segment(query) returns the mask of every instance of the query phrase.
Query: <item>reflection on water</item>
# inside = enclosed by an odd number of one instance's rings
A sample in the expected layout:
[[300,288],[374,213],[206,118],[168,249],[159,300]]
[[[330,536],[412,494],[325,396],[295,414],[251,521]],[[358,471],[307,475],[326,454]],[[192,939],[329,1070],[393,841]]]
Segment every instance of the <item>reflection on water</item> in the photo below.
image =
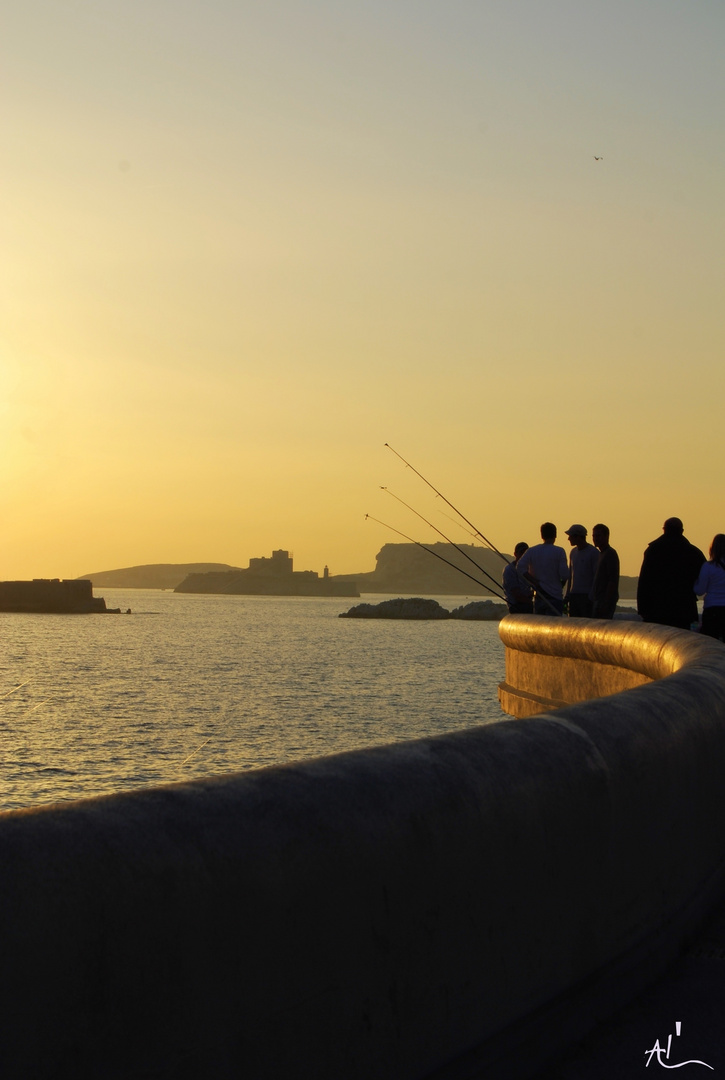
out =
[[[503,652],[496,623],[412,622],[337,619],[352,601],[340,599],[198,596],[141,590],[103,590],[109,606],[133,609],[133,614],[79,616],[0,614],[3,648],[0,660],[0,810],[219,773],[248,769],[370,745],[422,737],[499,719],[496,686],[503,676]],[[450,609],[466,600],[438,597]]]

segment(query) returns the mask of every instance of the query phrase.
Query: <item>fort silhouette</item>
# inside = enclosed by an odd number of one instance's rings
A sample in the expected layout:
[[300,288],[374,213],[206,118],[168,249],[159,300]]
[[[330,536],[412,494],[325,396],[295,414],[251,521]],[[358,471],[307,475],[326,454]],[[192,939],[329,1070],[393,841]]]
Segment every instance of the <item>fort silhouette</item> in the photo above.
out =
[[189,574],[173,591],[180,593],[198,593],[240,595],[311,596],[339,596],[356,597],[360,594],[354,581],[330,578],[327,566],[321,579],[316,571],[294,571],[293,560],[288,550],[280,549],[272,552],[272,557],[250,558],[248,569]]

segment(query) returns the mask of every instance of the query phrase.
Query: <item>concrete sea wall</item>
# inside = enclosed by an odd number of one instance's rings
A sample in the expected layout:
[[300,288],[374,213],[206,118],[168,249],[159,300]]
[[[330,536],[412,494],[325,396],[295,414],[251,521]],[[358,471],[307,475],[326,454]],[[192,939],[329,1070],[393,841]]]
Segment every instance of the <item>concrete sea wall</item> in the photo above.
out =
[[613,624],[520,616],[503,620],[509,704],[568,700],[575,672],[575,697],[620,686],[632,674],[652,681],[610,697],[567,705],[559,710],[425,740],[218,778],[0,816],[0,1077],[7,1078],[195,1078],[397,1080],[534,1077],[548,1056],[660,972],[725,886],[725,647],[696,635],[639,624]]
[[506,679],[499,687],[499,697],[503,710],[516,717],[527,716],[642,686],[709,658],[717,665],[722,650],[709,639],[656,625],[604,620],[575,620],[522,616],[504,619],[499,634],[506,647]]

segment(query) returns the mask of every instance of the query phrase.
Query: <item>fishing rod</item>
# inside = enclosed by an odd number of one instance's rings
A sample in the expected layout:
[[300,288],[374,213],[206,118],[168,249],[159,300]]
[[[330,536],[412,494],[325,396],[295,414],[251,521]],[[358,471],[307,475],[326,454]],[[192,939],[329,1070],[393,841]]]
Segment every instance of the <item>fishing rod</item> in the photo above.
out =
[[[424,545],[391,526],[366,513],[365,520],[371,520],[389,529],[398,535],[433,555],[476,583],[480,587],[490,590],[489,586],[475,578],[466,571],[457,566],[432,549]],[[500,599],[506,600],[500,592],[493,593]]]
[[527,584],[533,588],[536,593],[544,602],[554,615],[558,617],[563,613],[553,603],[554,598],[544,591],[535,577],[528,572],[520,572],[517,567],[516,571],[520,579],[523,579]]
[[[390,450],[427,485],[439,497],[468,525],[475,531],[476,535],[482,539],[489,547],[493,551],[509,566],[509,559],[502,553],[499,550],[486,536],[447,499],[443,496],[441,492],[404,458],[386,441],[385,446]],[[561,614],[548,595],[541,588],[536,581],[529,575],[520,574],[519,576],[525,579],[527,583],[533,586],[546,605],[557,616]]]
[[469,525],[480,538],[508,565],[509,561],[487,537],[447,499],[443,496],[441,492],[391,446],[387,441],[384,445],[389,449],[429,487],[464,521]]
[[[541,597],[541,598],[551,611],[554,614],[558,616],[559,612],[552,601],[552,599],[549,595],[545,593],[535,578],[529,573],[522,573],[517,570],[519,578],[534,589]],[[476,539],[480,538],[478,533],[474,533],[462,526],[451,516],[440,511],[443,517],[452,522],[473,538]],[[476,563],[474,564],[485,573],[487,572]],[[417,513],[412,507],[408,507],[415,513]],[[394,493],[388,491],[389,495]],[[434,529],[436,527],[431,525]],[[388,490],[386,487],[384,490]],[[454,543],[453,546],[457,546]]]
[[[393,493],[386,487],[381,488],[415,514],[462,554],[494,584],[499,588],[499,583],[460,547],[448,538],[445,534],[399,497]],[[542,589],[536,580],[529,573],[521,573],[517,570],[519,578],[525,581],[528,585],[532,586],[552,613],[558,616],[560,613],[553,603],[553,599]],[[495,593],[500,598],[506,600],[505,596]],[[485,586],[490,590],[490,586]],[[432,550],[427,548],[424,550]]]
[[439,529],[425,518],[417,511],[387,488],[383,486],[381,489],[385,491],[412,512],[437,533],[467,559],[499,589],[501,584],[494,578],[464,550]]

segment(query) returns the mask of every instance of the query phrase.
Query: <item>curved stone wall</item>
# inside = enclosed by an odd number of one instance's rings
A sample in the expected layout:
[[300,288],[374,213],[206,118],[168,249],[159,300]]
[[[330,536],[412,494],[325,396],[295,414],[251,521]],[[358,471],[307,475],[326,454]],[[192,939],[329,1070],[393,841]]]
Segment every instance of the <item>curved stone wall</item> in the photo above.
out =
[[703,671],[708,664],[718,671],[722,650],[719,643],[692,633],[647,623],[604,620],[558,619],[542,616],[506,617],[500,624],[500,635],[506,647],[506,681],[500,684],[499,696],[503,710],[516,717],[526,716],[630,689],[665,677],[687,666]]
[[[611,697],[568,706],[560,711],[424,740],[254,772],[0,816],[0,1024],[0,1074],[4,1079],[156,1077],[349,1080],[535,1076],[548,1055],[617,1006],[663,967],[723,888],[725,821],[725,647],[679,631],[515,616],[502,622],[502,635],[524,674],[527,656],[580,662],[662,679]],[[552,687],[540,672],[528,692],[546,697]]]

